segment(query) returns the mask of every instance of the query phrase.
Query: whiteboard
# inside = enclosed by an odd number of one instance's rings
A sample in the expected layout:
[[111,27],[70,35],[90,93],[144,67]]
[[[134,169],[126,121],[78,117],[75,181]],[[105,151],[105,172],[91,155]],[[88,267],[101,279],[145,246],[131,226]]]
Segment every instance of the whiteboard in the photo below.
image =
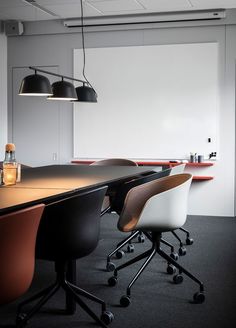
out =
[[[210,43],[172,44],[164,45],[100,48],[86,49],[86,74],[98,94],[98,103],[74,103],[74,158],[96,158],[119,157],[138,159],[180,159],[189,158],[190,152],[206,155],[213,151],[218,151],[219,98],[218,43]],[[74,75],[77,79],[82,77],[82,53],[80,49],[74,49]],[[207,141],[211,137],[211,144]]]

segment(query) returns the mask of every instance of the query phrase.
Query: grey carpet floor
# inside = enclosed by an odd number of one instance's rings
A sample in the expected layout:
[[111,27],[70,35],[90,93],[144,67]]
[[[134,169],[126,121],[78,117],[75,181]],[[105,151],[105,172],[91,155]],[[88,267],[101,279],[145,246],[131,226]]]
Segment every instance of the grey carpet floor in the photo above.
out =
[[[132,301],[129,307],[125,308],[119,307],[119,299],[125,293],[126,287],[141,264],[136,264],[120,272],[118,282],[115,287],[108,287],[107,280],[112,274],[105,271],[106,255],[125,235],[116,230],[117,217],[114,213],[103,217],[101,223],[101,240],[95,252],[77,262],[77,277],[79,286],[95,294],[106,301],[109,309],[114,313],[115,318],[110,327],[117,328],[139,328],[143,327],[156,328],[230,328],[236,327],[236,218],[225,218],[193,216],[189,217],[185,227],[190,230],[195,243],[187,248],[187,254],[179,259],[179,262],[202,280],[206,288],[206,301],[202,304],[192,304],[192,295],[198,290],[197,284],[185,276],[183,283],[179,285],[175,285],[172,280],[172,276],[166,273],[166,262],[157,255],[140,277],[132,289]],[[53,313],[55,309],[64,309],[64,294],[60,290],[44,307],[41,311],[30,320],[28,327],[39,328],[43,327],[58,328],[80,328],[98,327],[88,315],[78,307],[76,313],[71,316]],[[35,276],[31,287],[25,296],[14,302],[0,308],[0,328],[11,327],[14,322],[17,304],[24,299],[53,282],[55,278],[54,268],[52,263],[44,261],[37,261]],[[120,260],[114,259],[114,263],[118,264],[150,248],[150,242],[146,240],[144,244],[134,243],[135,249],[135,254],[127,254]],[[177,242],[170,233],[166,233],[164,237],[178,248]],[[88,301],[87,303],[99,314],[100,310],[99,306]],[[180,231],[179,236],[185,236]]]

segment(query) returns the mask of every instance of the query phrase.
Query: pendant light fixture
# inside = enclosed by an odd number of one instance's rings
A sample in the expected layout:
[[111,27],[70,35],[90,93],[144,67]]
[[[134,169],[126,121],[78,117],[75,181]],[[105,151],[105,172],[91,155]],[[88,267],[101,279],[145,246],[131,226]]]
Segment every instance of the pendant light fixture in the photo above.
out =
[[[35,74],[29,75],[22,80],[19,92],[19,95],[32,96],[47,96],[47,99],[52,100],[62,100],[84,102],[97,102],[97,94],[85,75],[85,70],[86,60],[84,40],[84,26],[83,5],[82,0],[80,0],[81,14],[81,26],[82,38],[83,60],[83,68],[82,73],[84,80],[77,79],[43,70],[37,67],[29,67],[29,69],[34,70]],[[61,81],[54,82],[51,86],[49,80],[45,76],[37,74],[37,72],[43,73],[61,78]],[[82,83],[83,84],[75,89],[73,84],[63,80],[68,79],[74,81]]]
[[76,100],[77,98],[76,92],[73,84],[67,81],[64,81],[63,77],[62,80],[57,82],[54,82],[52,85],[52,89],[53,95],[50,96],[46,99],[53,100],[70,100],[68,101]]
[[19,92],[19,95],[30,96],[49,96],[53,95],[51,86],[49,80],[45,76],[37,74],[37,70],[35,68],[35,74],[29,75],[27,76],[22,80]]
[[[27,76],[22,80],[19,92],[19,95],[38,96],[48,96],[47,99],[54,100],[62,100],[73,101],[77,100],[77,96],[75,88],[73,84],[67,81],[63,81],[66,79],[79,82],[83,84],[87,82],[86,81],[59,74],[44,70],[40,68],[36,67],[31,67],[30,65],[29,69],[34,70],[35,74]],[[37,72],[45,73],[45,74],[53,76],[60,77],[61,81],[54,82],[51,86],[49,80],[45,76],[37,74]]]
[[84,78],[86,82],[84,82],[82,86],[76,88],[77,98],[76,102],[97,102],[97,94],[90,82],[88,80],[85,74],[86,58],[85,50],[84,33],[84,22],[83,5],[82,0],[80,0],[81,14],[81,34],[82,40],[83,60],[83,67],[82,71],[83,77]]
[[77,98],[76,102],[97,102],[97,95],[95,91],[92,87],[86,86],[84,82],[83,86],[82,86],[76,88]]

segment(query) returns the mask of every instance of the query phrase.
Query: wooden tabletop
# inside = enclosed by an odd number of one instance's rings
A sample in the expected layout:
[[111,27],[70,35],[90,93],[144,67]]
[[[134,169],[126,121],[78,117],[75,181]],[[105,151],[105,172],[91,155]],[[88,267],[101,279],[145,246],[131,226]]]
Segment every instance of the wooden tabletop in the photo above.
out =
[[106,185],[110,187],[118,185],[123,182],[128,180],[148,173],[152,171],[152,169],[145,167],[111,166],[90,166],[68,165],[53,165],[27,169],[22,171],[22,177],[20,182],[12,186],[0,186],[0,213],[5,213],[15,209],[24,207],[42,202],[50,202],[66,196],[76,192],[86,191],[97,187]]

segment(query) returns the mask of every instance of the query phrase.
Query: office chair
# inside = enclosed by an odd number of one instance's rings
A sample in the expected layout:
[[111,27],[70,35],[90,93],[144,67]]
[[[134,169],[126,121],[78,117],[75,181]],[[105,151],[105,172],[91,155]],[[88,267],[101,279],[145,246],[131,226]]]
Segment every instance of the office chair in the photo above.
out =
[[[119,190],[110,190],[109,195],[105,196],[102,207],[101,216],[112,211],[119,213],[119,209],[121,210],[123,206],[123,202],[128,191],[128,188],[122,186]],[[98,160],[89,165],[108,166],[139,166],[133,161],[128,159],[120,158],[107,158],[109,159]],[[118,246],[123,245],[123,241],[118,244],[116,249],[110,253],[107,257],[107,263],[106,267],[108,271],[113,271],[115,268],[115,264],[110,261],[112,255],[116,253],[116,257],[120,259],[124,256],[125,252],[119,249],[122,248]],[[129,253],[134,251],[134,246],[130,242],[133,238],[138,237],[138,241],[141,243],[144,242],[145,238],[141,231],[130,235],[133,236],[127,242],[129,244],[127,249]]]
[[[118,158],[109,158],[107,159],[99,160],[92,163],[89,165],[102,166],[139,166],[133,161],[128,159]],[[115,191],[113,190],[109,190],[109,195],[104,196],[104,200],[102,206],[101,215],[103,215],[111,211],[111,202],[113,197],[114,199]]]
[[[180,256],[185,256],[187,251],[182,241],[176,232],[177,231],[172,231],[172,233],[179,242],[179,250],[178,252]],[[183,173],[185,168],[186,164],[178,164],[180,165],[172,166],[171,169],[170,175],[173,175]],[[190,237],[190,232],[182,227],[181,227],[177,230],[183,231],[186,235],[186,245],[192,245],[194,241],[193,238]]]
[[89,165],[109,166],[139,166],[133,161],[128,159],[120,158],[110,158],[106,159],[100,160],[94,162],[91,164]]
[[0,216],[0,305],[8,303],[15,300],[26,292],[31,284],[34,272],[35,262],[35,251],[36,237],[39,224],[44,208],[43,204],[30,207]]
[[[56,278],[55,282],[32,297],[20,304],[18,308],[17,322],[19,327],[23,327],[32,316],[61,288],[85,311],[103,328],[113,320],[113,314],[106,310],[106,305],[104,301],[73,284],[67,280],[68,272],[68,266],[70,262],[88,255],[93,252],[97,245],[99,240],[100,226],[100,214],[102,203],[107,187],[102,187],[91,191],[75,195],[48,205],[45,209],[38,232],[36,248],[36,257],[40,259],[51,261],[55,263]],[[81,296],[100,304],[102,308],[101,319],[93,312],[81,298]],[[38,299],[40,299],[33,308],[26,313],[22,313],[25,305]]]
[[[121,214],[124,204],[126,196],[131,189],[137,186],[169,175],[172,169],[166,169],[158,172],[153,172],[139,178],[134,179],[123,184],[120,187],[117,191],[115,196],[111,205],[111,210],[116,212],[119,216]],[[110,260],[115,253],[118,259],[122,258],[125,254],[122,248],[128,244],[127,248],[127,252],[130,253],[134,252],[134,245],[131,243],[134,238],[138,237],[138,241],[142,243],[144,240],[143,232],[138,230],[131,232],[130,236],[129,236],[120,242],[115,249],[108,254],[106,267],[107,271],[115,271],[116,265]],[[179,254],[175,253],[173,245],[172,245],[162,238],[161,241],[166,245],[171,248],[171,255],[174,259],[178,260],[178,255]],[[175,269],[168,265],[167,272],[173,271]],[[146,235],[149,240],[149,236],[145,231],[144,235]]]
[[111,287],[117,284],[118,278],[118,272],[122,269],[145,258],[145,261],[128,285],[126,295],[122,296],[120,300],[120,304],[125,307],[129,305],[131,301],[131,288],[135,282],[153,258],[156,253],[162,257],[167,261],[179,269],[179,273],[173,277],[173,281],[177,284],[182,283],[183,279],[182,273],[183,273],[200,285],[200,292],[195,293],[193,298],[196,303],[202,303],[205,299],[203,283],[199,280],[171,257],[166,254],[160,247],[161,238],[163,232],[172,231],[177,229],[185,223],[187,214],[187,203],[189,190],[192,178],[191,174],[179,174],[158,179],[136,187],[132,188],[127,195],[125,201],[124,206],[118,221],[118,228],[120,231],[127,232],[140,230],[148,233],[152,242],[152,247],[143,253],[116,268],[113,276],[109,278],[108,283]]

